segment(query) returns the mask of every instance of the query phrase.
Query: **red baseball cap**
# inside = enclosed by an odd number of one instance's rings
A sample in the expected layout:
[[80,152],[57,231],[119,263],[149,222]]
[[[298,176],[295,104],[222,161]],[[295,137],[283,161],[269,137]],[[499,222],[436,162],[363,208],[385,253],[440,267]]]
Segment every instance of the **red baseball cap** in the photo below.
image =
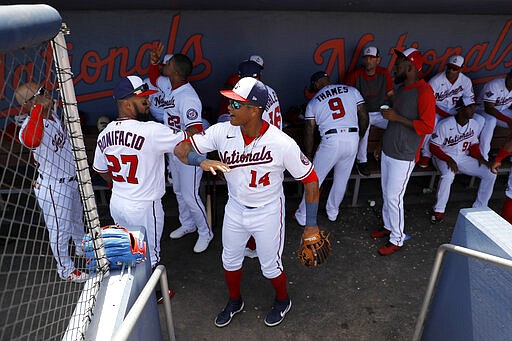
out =
[[421,52],[414,48],[409,48],[404,51],[403,52],[396,49],[394,49],[395,53],[399,56],[402,56],[413,64],[418,71],[422,70],[423,61],[422,57]]

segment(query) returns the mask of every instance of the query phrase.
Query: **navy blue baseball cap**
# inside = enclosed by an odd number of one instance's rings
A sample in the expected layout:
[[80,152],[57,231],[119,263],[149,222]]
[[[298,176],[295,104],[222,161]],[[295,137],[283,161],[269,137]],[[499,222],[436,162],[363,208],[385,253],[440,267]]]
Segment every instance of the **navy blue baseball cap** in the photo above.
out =
[[221,90],[220,93],[227,98],[246,103],[249,102],[256,105],[261,107],[265,107],[268,101],[268,91],[266,86],[260,81],[254,78],[250,77],[244,77],[238,81],[232,90]]
[[310,83],[313,84],[317,81],[325,77],[329,77],[326,72],[322,71],[318,71],[311,75],[310,79]]
[[261,74],[261,66],[257,63],[253,61],[248,60],[243,62],[239,64],[238,69],[239,74],[241,78],[247,77],[260,78]]
[[122,77],[114,89],[114,99],[118,100],[125,99],[135,96],[140,97],[148,96],[159,91],[156,90],[150,90],[148,84],[144,83],[140,77],[132,75],[133,76]]

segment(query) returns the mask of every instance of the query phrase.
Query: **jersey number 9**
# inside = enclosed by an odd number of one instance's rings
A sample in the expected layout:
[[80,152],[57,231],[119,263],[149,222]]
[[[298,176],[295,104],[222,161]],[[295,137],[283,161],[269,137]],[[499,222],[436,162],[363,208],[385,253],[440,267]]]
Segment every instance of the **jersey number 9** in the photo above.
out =
[[337,119],[341,118],[345,116],[345,110],[342,101],[339,97],[335,97],[331,99],[328,102],[330,110],[333,111],[332,116],[334,120]]

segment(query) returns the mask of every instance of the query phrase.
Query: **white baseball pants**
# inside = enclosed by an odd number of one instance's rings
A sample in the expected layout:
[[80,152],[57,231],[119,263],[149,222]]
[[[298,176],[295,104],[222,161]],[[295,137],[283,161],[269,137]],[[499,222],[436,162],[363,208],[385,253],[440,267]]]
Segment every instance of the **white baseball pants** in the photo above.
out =
[[50,244],[54,257],[57,263],[57,271],[61,279],[65,279],[74,271],[75,267],[74,263],[69,253],[69,240],[72,239],[76,248],[81,249],[81,244],[84,233],[84,226],[82,218],[83,212],[77,181],[66,179],[62,183],[57,179],[47,179],[46,176],[44,180],[39,178],[34,185],[34,191],[43,214],[44,219],[49,236]]
[[228,271],[235,271],[242,268],[244,257],[246,244],[251,235],[254,237],[257,245],[256,250],[263,275],[270,280],[277,277],[283,272],[282,257],[285,235],[285,204],[284,195],[282,195],[276,200],[263,206],[255,208],[249,208],[239,203],[230,197],[225,207],[225,212],[222,233],[222,241],[223,245],[222,260],[224,269]]
[[383,195],[383,202],[382,215],[385,228],[391,231],[390,238],[391,243],[398,246],[402,246],[405,239],[404,226],[404,202],[403,200],[407,185],[415,165],[415,161],[407,161],[395,159],[388,156],[382,151],[381,158],[381,183]]
[[359,140],[358,150],[356,158],[358,163],[363,163],[367,162],[368,144],[369,132],[371,126],[376,126],[382,129],[387,129],[388,120],[384,119],[380,111],[378,112],[368,112],[369,118],[369,125],[364,137]]
[[[329,172],[334,168],[333,175],[333,183],[327,200],[326,209],[328,217],[331,221],[335,221],[339,212],[339,207],[343,199],[356,155],[359,141],[359,136],[357,132],[345,132],[341,133],[336,133],[323,136],[321,141],[315,154],[313,162],[315,171],[318,177],[319,186],[321,186]],[[305,192],[298,209],[295,214],[299,221],[305,221],[306,217],[305,200]]]
[[206,209],[199,194],[200,182],[204,171],[199,167],[192,166],[183,164],[173,153],[168,153],[168,169],[173,181],[173,190],[177,199],[179,214],[179,219],[182,226],[189,228],[197,227],[199,236],[212,237],[213,233],[207,221]]
[[152,267],[156,266],[160,259],[160,241],[163,229],[164,219],[164,214],[161,199],[153,201],[143,200],[138,201],[130,200],[112,194],[110,202],[110,213],[116,224],[125,227],[136,227],[143,226],[146,230],[147,248],[151,262]]
[[[475,114],[474,119],[476,119],[480,124],[483,127],[480,134],[480,149],[483,156],[488,160],[488,156],[490,149],[491,143],[496,125],[507,128],[509,127],[507,123],[503,121],[499,120],[495,117],[486,113],[480,113],[480,115]],[[512,109],[504,109],[500,111],[507,117],[512,118]]]
[[[485,165],[479,166],[477,160],[470,156],[466,156],[459,159],[453,159],[456,161],[459,171],[459,173],[479,177],[481,180],[478,191],[477,197],[472,206],[473,208],[482,207],[487,207],[490,198],[492,194],[494,185],[496,178],[496,174],[493,174]],[[446,162],[434,157],[433,160],[435,166],[441,174],[436,197],[436,203],[434,206],[434,211],[437,212],[444,213],[450,194],[450,189],[456,174],[451,170],[449,168]]]

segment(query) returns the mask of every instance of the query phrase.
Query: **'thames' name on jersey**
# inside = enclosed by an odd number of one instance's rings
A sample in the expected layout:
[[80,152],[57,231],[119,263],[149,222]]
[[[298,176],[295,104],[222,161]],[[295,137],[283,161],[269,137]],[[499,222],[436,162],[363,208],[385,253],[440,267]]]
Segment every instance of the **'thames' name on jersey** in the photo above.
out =
[[104,149],[110,146],[122,146],[132,148],[137,150],[141,150],[145,141],[145,137],[140,135],[135,134],[131,132],[126,132],[122,130],[114,130],[106,133],[96,142],[102,153]]
[[349,92],[348,91],[348,88],[345,86],[338,86],[336,87],[335,87],[324,90],[316,96],[316,99],[320,102],[334,96]]
[[274,160],[269,149],[268,152],[264,146],[261,151],[252,153],[241,153],[236,150],[230,151],[226,151],[219,155],[222,162],[226,164],[231,168],[235,168],[245,166],[270,163]]
[[475,133],[473,129],[470,128],[469,130],[461,134],[457,134],[453,136],[446,137],[443,143],[443,145],[448,146],[452,146],[457,144],[462,141],[470,138],[474,136]]

